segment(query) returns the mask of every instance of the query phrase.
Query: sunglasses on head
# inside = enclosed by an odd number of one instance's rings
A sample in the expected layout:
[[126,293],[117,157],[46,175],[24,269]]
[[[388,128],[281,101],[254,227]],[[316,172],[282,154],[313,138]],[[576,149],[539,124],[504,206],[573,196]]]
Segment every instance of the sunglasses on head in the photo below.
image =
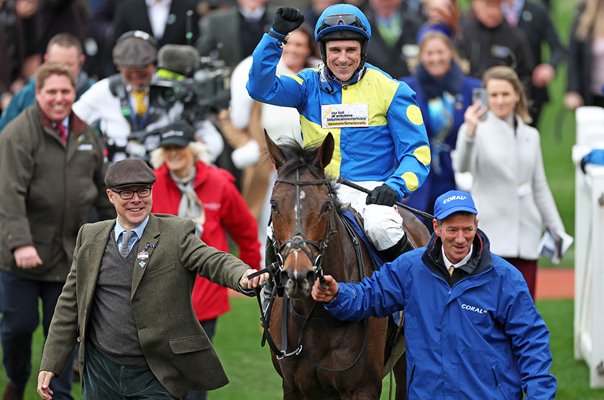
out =
[[365,31],[367,31],[366,27],[358,17],[352,14],[342,14],[338,15],[331,15],[326,17],[322,23],[321,30],[327,27],[342,25],[351,26],[357,27]]

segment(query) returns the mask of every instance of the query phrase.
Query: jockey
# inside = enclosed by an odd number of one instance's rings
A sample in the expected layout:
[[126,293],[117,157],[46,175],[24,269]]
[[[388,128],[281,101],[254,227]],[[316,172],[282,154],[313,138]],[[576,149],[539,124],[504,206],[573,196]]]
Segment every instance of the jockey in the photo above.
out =
[[315,30],[315,39],[319,43],[323,63],[316,69],[306,69],[295,75],[276,76],[276,69],[288,33],[299,27],[305,19],[297,9],[286,7],[277,8],[273,25],[255,49],[247,87],[250,96],[258,101],[275,105],[295,107],[299,112],[305,146],[321,143],[329,131],[334,135],[336,145],[331,163],[326,168],[327,175],[333,178],[340,176],[371,190],[369,195],[344,186],[339,187],[338,196],[343,203],[350,203],[363,217],[367,235],[385,260],[392,260],[405,249],[406,240],[401,217],[393,206],[396,201],[406,197],[423,183],[429,171],[430,157],[429,144],[421,113],[416,103],[413,92],[406,84],[393,79],[388,74],[365,62],[368,42],[371,37],[371,27],[366,17],[357,7],[347,4],[329,6],[318,19]]

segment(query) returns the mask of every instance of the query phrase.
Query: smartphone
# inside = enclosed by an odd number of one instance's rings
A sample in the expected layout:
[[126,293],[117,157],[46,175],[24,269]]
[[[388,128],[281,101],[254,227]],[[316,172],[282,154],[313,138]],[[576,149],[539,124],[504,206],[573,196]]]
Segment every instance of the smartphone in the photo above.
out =
[[[485,88],[474,88],[472,91],[472,101],[473,105],[476,101],[480,101],[481,104],[486,108],[488,108],[488,96],[487,92]],[[480,120],[483,121],[485,120],[487,116],[486,113],[481,116]]]

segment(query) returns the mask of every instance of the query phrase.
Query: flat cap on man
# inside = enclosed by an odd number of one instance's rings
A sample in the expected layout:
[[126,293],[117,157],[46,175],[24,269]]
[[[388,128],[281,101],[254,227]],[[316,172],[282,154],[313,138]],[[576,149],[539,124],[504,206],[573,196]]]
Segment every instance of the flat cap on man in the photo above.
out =
[[156,178],[152,170],[145,161],[134,159],[127,159],[116,162],[108,168],[105,178],[105,183],[108,188],[116,188],[130,186],[151,186],[155,182]]
[[117,41],[112,53],[113,59],[113,63],[118,67],[143,68],[155,63],[157,59],[157,46],[156,41],[152,36],[145,32],[141,31],[131,31],[123,34]]

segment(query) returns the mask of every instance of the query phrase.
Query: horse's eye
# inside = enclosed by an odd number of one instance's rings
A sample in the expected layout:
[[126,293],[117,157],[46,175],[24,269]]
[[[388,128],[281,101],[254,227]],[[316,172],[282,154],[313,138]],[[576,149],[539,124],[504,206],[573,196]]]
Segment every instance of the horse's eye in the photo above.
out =
[[279,211],[277,203],[273,200],[270,201],[271,212],[276,213]]

